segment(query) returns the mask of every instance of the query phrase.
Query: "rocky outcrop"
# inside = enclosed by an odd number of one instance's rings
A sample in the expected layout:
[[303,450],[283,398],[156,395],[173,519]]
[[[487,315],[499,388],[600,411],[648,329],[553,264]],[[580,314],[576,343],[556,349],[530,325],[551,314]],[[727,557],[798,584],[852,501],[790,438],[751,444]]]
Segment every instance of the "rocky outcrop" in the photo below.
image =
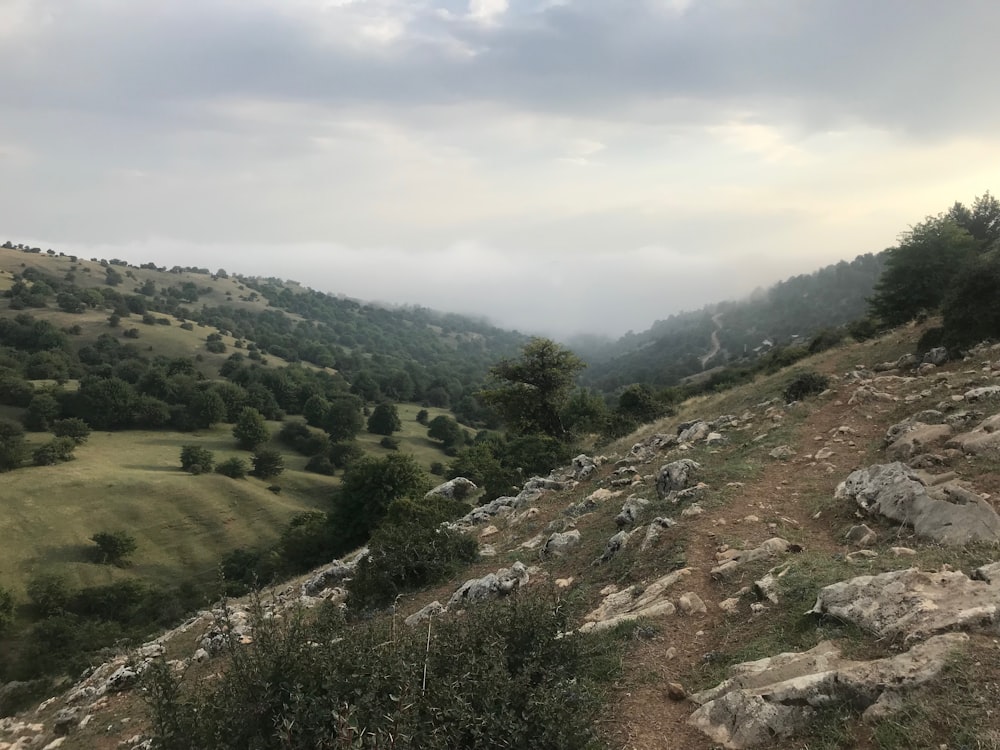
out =
[[734,578],[745,564],[759,560],[773,558],[791,551],[796,552],[800,551],[801,547],[792,544],[786,540],[778,537],[773,537],[760,544],[758,547],[746,550],[727,549],[715,555],[719,564],[711,570],[711,577],[720,580],[728,580]]
[[721,746],[736,749],[775,746],[775,740],[789,738],[806,730],[820,709],[838,704],[846,704],[863,710],[866,719],[891,713],[901,694],[932,681],[942,670],[950,654],[968,639],[964,634],[948,634],[935,637],[900,655],[866,662],[844,659],[832,642],[825,641],[806,652],[782,654],[732,667],[732,677],[715,688],[692,695],[690,700],[701,705],[688,721]]
[[693,573],[691,569],[684,568],[668,574],[643,587],[633,585],[621,591],[607,589],[601,593],[607,592],[602,604],[584,617],[585,623],[579,628],[580,632],[598,631],[612,628],[621,623],[645,617],[673,615],[678,608],[669,598],[670,588]]
[[947,447],[957,448],[967,455],[1000,454],[1000,413],[983,421],[971,431],[956,436],[947,443]]
[[464,477],[457,477],[435,487],[424,495],[426,498],[439,497],[462,500],[478,490],[478,486],[470,480]]
[[894,435],[894,439],[888,446],[886,452],[889,458],[899,461],[903,461],[927,451],[931,447],[946,440],[953,433],[950,425],[941,423],[935,424],[929,424],[918,421],[913,421],[891,427],[888,435]]
[[913,639],[953,630],[977,630],[1000,634],[1000,580],[995,565],[978,569],[972,579],[959,571],[924,572],[914,568],[869,576],[861,576],[822,588],[811,613],[831,616],[853,623],[879,637],[901,637]]
[[542,555],[560,557],[581,541],[581,533],[576,528],[566,532],[554,532],[548,539],[542,549]]
[[456,591],[449,600],[447,607],[450,610],[463,607],[478,602],[502,597],[523,586],[527,585],[530,579],[529,571],[523,563],[516,562],[509,568],[503,568],[494,573],[490,573],[485,576],[468,580]]
[[853,501],[866,513],[883,516],[912,527],[918,535],[949,545],[962,545],[974,541],[1000,541],[1000,517],[987,502],[974,493],[954,482],[949,482],[930,488],[925,486],[916,472],[903,464],[896,463],[875,465],[854,472],[836,488],[835,499]]
[[414,627],[442,614],[447,611],[446,609],[439,601],[435,600],[426,605],[416,612],[405,618],[404,622],[407,626]]
[[660,470],[656,480],[656,490],[658,498],[664,499],[672,492],[682,490],[690,486],[694,479],[695,474],[701,469],[700,465],[691,459],[681,459],[664,465]]
[[304,596],[317,597],[321,595],[324,590],[329,589],[351,577],[361,556],[350,562],[342,562],[336,559],[326,568],[313,575],[302,584],[301,591]]
[[615,518],[616,525],[620,528],[636,525],[643,511],[649,504],[650,500],[634,495],[628,497],[621,510]]

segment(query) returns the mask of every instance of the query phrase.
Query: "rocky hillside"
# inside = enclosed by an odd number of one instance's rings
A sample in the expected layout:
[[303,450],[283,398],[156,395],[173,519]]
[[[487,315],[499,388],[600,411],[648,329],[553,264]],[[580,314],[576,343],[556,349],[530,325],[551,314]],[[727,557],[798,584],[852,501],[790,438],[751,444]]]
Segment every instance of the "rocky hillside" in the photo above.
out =
[[[978,347],[960,362],[935,349],[922,362],[910,354],[923,330],[914,326],[862,344],[833,348],[778,374],[725,393],[686,402],[678,415],[525,485],[519,494],[482,504],[453,525],[479,540],[480,560],[447,584],[399,599],[390,617],[394,627],[423,628],[492,599],[518,597],[521,590],[548,590],[578,613],[572,629],[587,638],[632,624],[621,668],[594,727],[603,746],[619,748],[821,748],[1000,747],[1000,645],[1000,515],[1000,346]],[[0,748],[150,747],[151,726],[138,684],[141,673],[162,662],[196,680],[210,681],[226,668],[225,642],[253,648],[251,604],[239,600],[199,616],[132,652],[122,653],[40,707],[0,722]],[[354,560],[344,560],[264,594],[265,619],[285,617],[292,607],[342,601]],[[785,396],[803,383],[822,384],[827,388],[789,403]]]

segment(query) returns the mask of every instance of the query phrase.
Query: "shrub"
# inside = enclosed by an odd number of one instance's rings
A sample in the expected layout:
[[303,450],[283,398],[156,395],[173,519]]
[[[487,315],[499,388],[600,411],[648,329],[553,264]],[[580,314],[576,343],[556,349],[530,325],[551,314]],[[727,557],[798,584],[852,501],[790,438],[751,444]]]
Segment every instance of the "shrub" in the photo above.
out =
[[83,419],[76,418],[68,418],[55,421],[52,426],[52,432],[59,437],[66,437],[71,438],[77,445],[84,444],[91,433],[91,429]]
[[211,471],[214,465],[214,454],[208,449],[195,445],[184,445],[181,450],[180,459],[182,469],[193,474],[199,474]]
[[366,622],[347,628],[337,610],[326,608],[313,620],[302,615],[267,619],[257,603],[252,613],[253,643],[245,646],[230,638],[231,665],[218,678],[181,689],[183,678],[159,661],[148,671],[144,692],[152,709],[154,746],[167,750],[196,747],[273,749],[293,747],[321,747],[340,750],[368,747],[432,750],[487,747],[530,748],[537,750],[578,750],[598,746],[592,722],[601,702],[595,677],[619,648],[611,639],[573,634],[562,603],[547,596],[522,592],[502,602],[479,605],[461,617],[436,620],[433,630],[396,628],[388,621]]
[[218,464],[215,470],[215,472],[234,479],[245,478],[249,472],[249,467],[245,461],[238,457],[233,457]]
[[429,472],[433,475],[438,476],[443,476],[445,472],[445,466],[440,462],[432,462],[429,468]]
[[97,562],[105,564],[125,565],[127,557],[131,555],[137,548],[137,540],[122,529],[111,532],[99,532],[90,537],[96,546],[95,555]]
[[6,589],[0,587],[0,633],[2,633],[10,626],[13,621],[14,609],[14,602],[13,595]]
[[829,384],[829,379],[824,375],[810,370],[796,375],[786,386],[782,394],[787,402],[798,401],[826,390]]
[[328,476],[334,476],[336,468],[329,458],[323,455],[315,455],[308,460],[305,466],[305,470],[310,472]]
[[400,446],[400,442],[399,439],[389,436],[384,436],[380,441],[380,446],[389,450],[398,450]]
[[32,454],[32,459],[35,466],[47,466],[69,461],[74,458],[73,453],[77,443],[71,438],[67,437],[57,437],[35,449]]
[[250,407],[246,407],[241,412],[237,421],[232,430],[234,436],[238,442],[240,447],[246,450],[253,450],[270,439],[270,434],[263,417],[257,409]]
[[207,341],[205,347],[209,352],[222,354],[226,351],[226,346],[224,342],[220,341]]
[[864,317],[848,323],[847,327],[847,331],[855,341],[862,342],[873,338],[878,332],[878,325],[876,321],[869,317]]
[[26,586],[26,592],[33,611],[38,616],[45,617],[61,613],[66,609],[72,595],[67,581],[61,576],[49,574],[42,574],[31,579]]

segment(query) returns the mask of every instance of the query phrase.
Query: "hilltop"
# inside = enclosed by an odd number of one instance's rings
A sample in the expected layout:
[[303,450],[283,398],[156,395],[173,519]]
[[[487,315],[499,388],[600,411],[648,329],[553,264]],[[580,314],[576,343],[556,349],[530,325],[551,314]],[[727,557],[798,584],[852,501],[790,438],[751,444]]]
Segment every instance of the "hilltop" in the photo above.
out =
[[[520,495],[485,505],[456,525],[479,544],[479,560],[433,588],[403,596],[380,619],[446,650],[435,638],[462,609],[472,618],[481,606],[470,592],[509,592],[517,600],[541,591],[572,613],[566,625],[586,641],[607,633],[621,654],[619,667],[607,674],[603,708],[595,718],[598,740],[608,746],[636,748],[786,747],[996,747],[1000,726],[993,710],[1000,657],[993,639],[1000,594],[991,581],[1000,527],[994,508],[1000,485],[993,428],[1000,408],[1000,348],[981,348],[952,363],[936,350],[923,362],[911,353],[927,326],[908,326],[864,343],[841,345],[726,393],[691,399],[674,415],[524,487]],[[121,739],[137,745],[151,728],[145,703],[123,675],[161,660],[186,673],[185,690],[226,666],[228,656],[209,645],[217,622],[208,611],[177,630],[100,668],[67,694],[5,725],[7,742],[21,736],[51,738],[55,722],[69,732],[61,747],[113,747]],[[264,610],[293,623],[288,607],[341,601],[352,560],[261,593]],[[864,486],[864,469],[891,466],[909,493],[893,502],[939,503],[927,521],[880,501],[878,483]],[[255,640],[270,644],[247,601],[230,601],[228,618],[242,639],[231,647],[252,654]],[[813,381],[812,375],[828,378],[827,387],[788,401],[789,385]],[[715,688],[739,663],[770,658],[741,668],[746,677],[727,687]],[[448,605],[431,631],[425,618],[434,599]],[[961,526],[966,512],[981,514],[974,528]],[[462,583],[484,575],[477,588]],[[966,529],[961,539],[947,529]]]

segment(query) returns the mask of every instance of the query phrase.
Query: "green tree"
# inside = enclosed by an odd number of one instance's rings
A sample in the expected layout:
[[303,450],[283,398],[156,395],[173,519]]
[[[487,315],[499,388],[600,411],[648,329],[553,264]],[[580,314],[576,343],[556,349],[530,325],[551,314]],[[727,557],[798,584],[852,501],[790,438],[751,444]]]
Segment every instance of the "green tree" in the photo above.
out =
[[99,563],[104,564],[125,565],[129,556],[137,549],[137,540],[122,529],[111,532],[106,531],[96,533],[90,539],[96,546],[95,557]]
[[63,462],[69,461],[74,458],[73,453],[77,443],[70,437],[57,437],[52,440],[36,448],[32,454],[32,459],[35,466],[48,466]]
[[251,459],[253,467],[252,472],[253,476],[263,479],[267,479],[275,477],[281,474],[284,470],[284,460],[282,455],[279,451],[268,448],[258,448],[253,455]]
[[215,424],[224,420],[226,415],[226,405],[222,397],[214,390],[203,390],[197,392],[192,398],[188,407],[188,414],[193,425],[198,428],[208,428]]
[[877,285],[871,303],[872,312],[890,326],[903,324],[916,317],[921,311],[932,312],[940,306],[952,281],[960,269],[972,260],[978,245],[976,239],[953,219],[946,217],[931,217],[903,234],[898,245],[889,251],[884,272]]
[[352,441],[364,425],[363,417],[361,413],[362,405],[360,400],[352,396],[338,397],[330,402],[326,417],[322,426],[330,436],[332,442]]
[[245,407],[241,413],[233,429],[233,434],[242,449],[252,451],[270,439],[270,433],[260,412],[251,407]]
[[249,471],[248,463],[237,457],[233,457],[218,464],[215,472],[235,479],[245,478]]
[[40,392],[33,397],[23,417],[23,421],[27,429],[37,432],[48,431],[53,420],[57,418],[61,411],[61,406],[51,393],[45,392]]
[[12,420],[0,418],[0,472],[8,471],[21,467],[28,455],[28,446],[25,439],[23,426]]
[[433,439],[441,441],[445,449],[460,445],[464,442],[465,435],[461,428],[455,420],[445,415],[439,415],[429,422],[428,429],[428,436]]
[[211,471],[214,465],[214,454],[209,450],[200,446],[190,444],[182,446],[180,457],[181,465],[182,469],[194,474],[199,474]]
[[943,339],[945,344],[951,347],[964,347],[984,340],[1000,338],[1000,305],[996,304],[1000,297],[1000,250],[994,250],[975,260],[960,270],[948,293],[943,306]]
[[539,433],[562,439],[567,438],[568,433],[561,416],[577,374],[585,365],[573,352],[548,339],[534,338],[523,348],[521,356],[515,360],[502,360],[491,369],[493,386],[481,392],[480,397],[500,414],[509,430],[517,434]]
[[402,428],[402,424],[398,414],[397,408],[394,404],[383,402],[376,405],[372,413],[367,422],[367,428],[370,433],[388,436]]
[[406,497],[422,497],[430,487],[429,479],[411,455],[395,453],[382,458],[366,457],[351,464],[345,471],[341,487],[331,513],[331,522],[338,544],[338,554],[364,543],[385,515],[391,503],[395,500]]

